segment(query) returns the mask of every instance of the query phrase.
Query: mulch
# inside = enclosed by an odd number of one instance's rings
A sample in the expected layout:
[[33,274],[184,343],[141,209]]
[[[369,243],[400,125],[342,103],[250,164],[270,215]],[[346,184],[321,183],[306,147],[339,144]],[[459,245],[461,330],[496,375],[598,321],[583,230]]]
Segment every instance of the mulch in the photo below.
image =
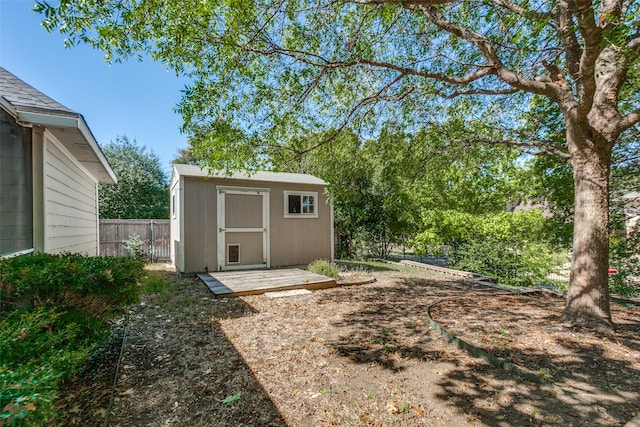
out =
[[[372,425],[376,426],[497,425],[625,425],[640,409],[640,308],[629,304],[613,304],[613,318],[618,327],[610,334],[575,328],[561,321],[562,299],[546,294],[509,295],[499,290],[461,282],[427,272],[376,271],[374,283],[321,290],[308,295],[272,299],[262,295],[217,300],[201,282],[163,273],[172,283],[168,290],[144,296],[143,303],[130,309],[115,391],[112,384],[119,353],[117,335],[102,357],[96,357],[81,376],[66,385],[66,393],[58,402],[63,425],[155,426],[271,426]],[[500,369],[457,348],[430,326],[426,313],[430,310],[432,318],[456,336],[543,380],[539,384]]]

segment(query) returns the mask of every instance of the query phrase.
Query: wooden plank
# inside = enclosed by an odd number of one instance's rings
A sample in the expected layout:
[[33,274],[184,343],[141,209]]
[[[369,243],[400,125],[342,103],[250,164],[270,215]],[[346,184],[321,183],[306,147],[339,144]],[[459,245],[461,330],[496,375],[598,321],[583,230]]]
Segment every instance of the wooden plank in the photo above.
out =
[[220,276],[215,274],[211,275],[220,282],[227,283],[234,289],[239,288],[247,289],[259,287],[284,286],[321,282],[328,280],[328,277],[317,275],[309,275],[297,273],[292,275],[292,274],[272,276],[262,274],[257,276],[237,277]]
[[295,289],[321,289],[337,286],[336,281],[331,278],[299,269],[284,269],[280,270],[262,270],[235,272],[209,273],[198,274],[198,276],[217,297],[224,297],[260,294],[267,292]]

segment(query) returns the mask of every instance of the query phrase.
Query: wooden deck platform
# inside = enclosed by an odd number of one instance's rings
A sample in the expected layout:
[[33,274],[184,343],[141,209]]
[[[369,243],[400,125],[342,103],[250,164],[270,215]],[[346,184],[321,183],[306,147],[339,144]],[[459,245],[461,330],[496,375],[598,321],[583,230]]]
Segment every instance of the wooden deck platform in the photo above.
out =
[[323,289],[337,286],[336,281],[332,278],[300,269],[276,269],[272,270],[247,270],[220,272],[202,273],[197,275],[218,298],[258,294],[269,292],[296,289]]

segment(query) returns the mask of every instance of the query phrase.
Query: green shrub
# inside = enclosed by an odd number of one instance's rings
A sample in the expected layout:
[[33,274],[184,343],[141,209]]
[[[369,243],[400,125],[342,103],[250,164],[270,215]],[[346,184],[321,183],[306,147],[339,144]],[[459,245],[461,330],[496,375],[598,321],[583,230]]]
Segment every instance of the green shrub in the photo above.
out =
[[514,286],[530,286],[549,282],[547,277],[554,266],[554,258],[551,248],[547,245],[540,243],[523,242],[512,239],[491,238],[489,237],[468,242],[455,247],[450,254],[449,261],[451,266],[458,269],[491,276],[497,278],[499,283]]
[[307,266],[307,270],[314,273],[324,275],[338,280],[340,275],[340,269],[334,264],[328,262],[324,260],[319,259],[314,261]]
[[52,375],[49,369],[45,368],[35,370],[22,367],[16,370],[9,370],[4,367],[0,366],[0,425],[7,426],[34,426],[45,425],[55,414],[52,402],[56,395],[56,377]]
[[610,247],[610,263],[611,267],[616,268],[618,272],[610,277],[610,289],[611,293],[627,296],[637,297],[640,296],[640,230],[631,231],[626,237],[620,236],[612,235]]
[[134,234],[129,236],[129,238],[123,242],[129,256],[130,257],[138,260],[142,260],[148,257],[150,253],[149,252],[146,242],[140,239],[140,235]]
[[108,323],[88,318],[85,314],[64,312],[52,307],[46,308],[42,307],[33,311],[19,313],[15,311],[0,321],[0,391],[0,419],[9,425],[37,425],[51,418],[53,409],[52,401],[57,395],[58,382],[69,377],[78,371],[90,353],[108,334]]
[[138,282],[144,274],[144,263],[134,259],[110,257],[87,257],[75,254],[52,255],[48,254],[31,254],[0,260],[0,304],[6,309],[28,310],[44,306],[53,306],[69,312],[77,311],[86,313],[92,317],[99,318],[108,317],[114,310],[138,301],[139,295]]
[[108,257],[91,258],[69,254],[59,255],[33,254],[0,260],[0,425],[20,426],[44,425],[55,416],[52,400],[57,397],[59,382],[77,372],[92,351],[107,338],[109,330],[108,318],[125,306],[138,301],[140,289],[138,282],[144,275],[144,263],[132,259]]

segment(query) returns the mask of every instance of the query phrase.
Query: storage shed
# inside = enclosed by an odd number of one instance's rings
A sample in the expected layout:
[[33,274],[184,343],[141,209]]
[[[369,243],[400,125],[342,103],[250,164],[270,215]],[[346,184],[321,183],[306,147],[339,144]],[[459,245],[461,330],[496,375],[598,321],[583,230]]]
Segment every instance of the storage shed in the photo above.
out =
[[59,253],[72,252],[94,256],[99,254],[99,244],[98,183],[116,184],[116,177],[82,115],[66,107],[23,81],[0,66],[0,257],[35,252]]
[[170,188],[171,206],[171,258],[178,271],[183,273],[305,265],[317,259],[333,260],[333,210],[324,193],[327,183],[313,175],[271,172],[237,173],[227,175],[192,165],[174,165]]

